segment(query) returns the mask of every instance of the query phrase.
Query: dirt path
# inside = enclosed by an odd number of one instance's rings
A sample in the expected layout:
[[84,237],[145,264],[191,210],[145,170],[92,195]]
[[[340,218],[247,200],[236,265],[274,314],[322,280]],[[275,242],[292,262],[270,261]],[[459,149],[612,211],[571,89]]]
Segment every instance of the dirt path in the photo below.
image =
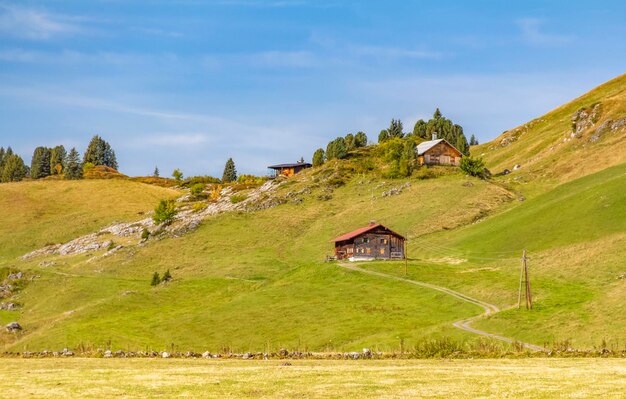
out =
[[379,277],[386,278],[407,283],[442,292],[466,302],[474,304],[484,309],[484,313],[473,317],[454,322],[453,326],[462,330],[483,336],[492,338],[509,343],[517,342],[526,348],[535,351],[544,351],[542,347],[528,343],[518,341],[512,338],[507,337],[491,333],[471,327],[471,323],[476,320],[485,316],[489,316],[501,311],[497,306],[468,296],[453,290],[443,287],[431,284],[395,276],[370,270],[363,269],[351,264],[340,263],[339,266],[349,270],[355,271]]

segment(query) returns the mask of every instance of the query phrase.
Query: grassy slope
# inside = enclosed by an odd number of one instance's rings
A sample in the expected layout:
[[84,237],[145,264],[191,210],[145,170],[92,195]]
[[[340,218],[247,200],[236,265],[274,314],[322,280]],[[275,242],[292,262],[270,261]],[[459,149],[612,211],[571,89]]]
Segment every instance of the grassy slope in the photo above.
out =
[[[442,207],[451,210],[445,224],[451,227],[465,223],[509,200],[509,193],[494,185],[477,181],[470,188],[462,185],[467,179],[458,174],[431,180],[415,181],[401,195],[382,198],[381,193],[402,181],[379,187],[379,181],[357,176],[345,186],[335,190],[331,201],[319,201],[315,191],[299,204],[288,204],[252,214],[227,214],[206,221],[198,231],[182,238],[151,242],[140,250],[127,249],[112,257],[90,263],[82,256],[63,259],[66,264],[41,270],[37,260],[21,265],[38,271],[43,276],[31,284],[20,297],[26,306],[18,318],[27,330],[19,342],[13,342],[17,337],[6,337],[12,349],[76,346],[80,343],[124,347],[164,349],[173,344],[182,349],[220,349],[227,346],[237,350],[261,350],[268,346],[307,349],[359,349],[363,347],[397,348],[401,337],[410,345],[420,338],[446,334],[461,338],[466,336],[449,325],[453,321],[482,311],[478,308],[438,293],[345,271],[322,261],[333,248],[328,240],[340,233],[366,224],[374,215],[381,221],[404,231],[434,230],[438,226]],[[175,279],[170,285],[153,289],[148,285],[153,271],[162,272],[169,268]],[[283,190],[296,190],[310,182],[311,174],[304,174]],[[450,193],[435,204],[430,201],[430,193],[444,190]],[[482,210],[469,204],[481,204]]]
[[172,198],[180,194],[176,191],[148,185],[121,180],[86,180],[78,181],[49,180],[0,184],[0,261],[0,265],[28,252],[40,248],[49,243],[63,243],[80,235],[90,233],[114,221],[131,220],[141,218],[138,213],[153,209],[158,200],[164,198]]
[[[495,173],[518,164],[522,165],[522,169],[499,179],[515,186],[530,194],[547,190],[558,184],[626,162],[626,148],[623,144],[626,139],[626,127],[613,131],[605,131],[600,135],[600,139],[594,142],[589,141],[596,129],[608,120],[618,120],[626,117],[626,74],[609,81],[574,100],[550,112],[523,125],[507,131],[493,141],[471,148],[472,155],[484,157],[488,168]],[[581,108],[588,108],[597,103],[601,104],[601,113],[595,124],[584,132],[580,138],[571,138],[572,128],[572,115]],[[502,139],[517,135],[518,139],[505,146],[500,145]]]
[[[571,340],[578,348],[601,344],[602,338],[622,346],[626,340],[625,279],[618,279],[626,270],[626,163],[560,186],[553,190],[529,200],[515,208],[485,221],[442,234],[436,234],[414,241],[410,247],[414,256],[421,257],[411,268],[411,278],[446,285],[505,307],[516,304],[521,250],[527,247],[536,306],[533,312],[511,310],[476,324],[487,329],[538,343]],[[444,256],[467,261],[456,265],[434,262]],[[382,264],[371,266],[393,273],[394,269]]]

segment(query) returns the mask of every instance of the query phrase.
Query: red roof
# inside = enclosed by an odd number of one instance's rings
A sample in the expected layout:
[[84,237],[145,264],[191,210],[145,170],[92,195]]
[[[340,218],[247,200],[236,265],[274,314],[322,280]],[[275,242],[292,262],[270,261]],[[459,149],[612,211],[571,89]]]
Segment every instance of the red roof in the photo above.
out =
[[332,242],[346,241],[359,236],[367,232],[377,228],[382,227],[395,235],[400,237],[404,239],[402,235],[394,232],[381,224],[371,224],[366,227],[361,228],[345,234],[340,236],[336,238],[331,241]]

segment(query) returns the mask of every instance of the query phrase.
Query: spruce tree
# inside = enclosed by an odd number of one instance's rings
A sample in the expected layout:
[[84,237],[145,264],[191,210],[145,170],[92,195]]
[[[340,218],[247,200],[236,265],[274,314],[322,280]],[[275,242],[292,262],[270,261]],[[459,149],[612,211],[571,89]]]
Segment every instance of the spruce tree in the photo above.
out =
[[161,280],[158,272],[154,272],[151,282],[151,286],[154,287],[160,284]]
[[162,282],[169,282],[172,278],[171,274],[170,273],[169,268],[163,275],[161,279]]
[[55,146],[51,151],[50,160],[50,173],[54,175],[63,173],[65,165],[65,160],[67,153],[63,145]]
[[324,161],[325,153],[323,149],[322,148],[318,148],[313,155],[312,160],[313,167],[315,167],[323,165]]
[[3,182],[14,182],[21,181],[25,177],[27,173],[27,169],[21,157],[11,152],[8,156],[8,149],[3,158],[2,176],[1,174],[0,179]]
[[472,134],[470,140],[470,146],[478,145],[479,143],[477,139],[476,139],[474,134]]
[[345,140],[343,137],[337,137],[333,142],[333,157],[337,159],[344,159],[347,155],[347,148]]
[[2,165],[2,161],[4,157],[5,153],[5,151],[4,147],[0,147],[0,165]]
[[100,136],[96,135],[91,140],[84,155],[83,163],[90,163],[96,166],[103,165],[110,167],[117,170],[118,166],[115,153],[109,143],[103,140]]
[[387,130],[389,138],[402,138],[404,135],[403,130],[403,126],[402,121],[398,119],[399,120],[392,119],[390,123],[390,127]]
[[235,164],[232,158],[229,158],[226,163],[224,169],[223,175],[222,178],[222,182],[225,183],[233,182],[237,180],[237,174],[235,166]]
[[50,168],[51,158],[51,149],[44,147],[37,147],[34,151],[31,163],[31,168],[30,177],[33,179],[38,179],[46,177],[51,174]]
[[437,120],[438,119],[442,117],[442,114],[440,110],[438,109],[440,108],[436,108],[436,109],[433,115],[433,119]]
[[159,175],[159,170],[157,166],[156,165],[153,173],[154,178],[155,177],[159,177],[160,173]]
[[79,155],[78,151],[74,148],[72,148],[66,158],[65,163],[64,179],[69,180],[77,180],[83,178],[83,170],[82,166],[80,162]]
[[365,133],[361,131],[359,131],[355,136],[355,147],[358,148],[366,147],[367,145],[367,137]]
[[335,143],[334,141],[330,141],[327,145],[326,150],[325,157],[326,155],[326,160],[330,160],[335,158]]

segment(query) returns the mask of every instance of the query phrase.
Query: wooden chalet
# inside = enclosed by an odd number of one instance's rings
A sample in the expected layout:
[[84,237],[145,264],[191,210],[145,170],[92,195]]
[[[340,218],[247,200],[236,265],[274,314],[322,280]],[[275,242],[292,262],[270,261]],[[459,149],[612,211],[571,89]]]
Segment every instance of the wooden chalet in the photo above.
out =
[[461,152],[444,139],[437,139],[435,134],[433,135],[433,139],[429,141],[423,142],[418,145],[416,150],[419,164],[422,165],[449,165],[458,166],[463,155]]
[[337,260],[341,260],[348,259],[352,261],[359,260],[388,259],[405,259],[405,237],[395,232],[380,224],[372,222],[367,226],[345,234],[336,238],[332,241],[335,245],[335,256]]
[[290,177],[296,174],[305,169],[312,167],[312,164],[304,162],[299,162],[295,163],[290,163],[267,166],[270,171],[270,176],[274,178],[280,176]]

